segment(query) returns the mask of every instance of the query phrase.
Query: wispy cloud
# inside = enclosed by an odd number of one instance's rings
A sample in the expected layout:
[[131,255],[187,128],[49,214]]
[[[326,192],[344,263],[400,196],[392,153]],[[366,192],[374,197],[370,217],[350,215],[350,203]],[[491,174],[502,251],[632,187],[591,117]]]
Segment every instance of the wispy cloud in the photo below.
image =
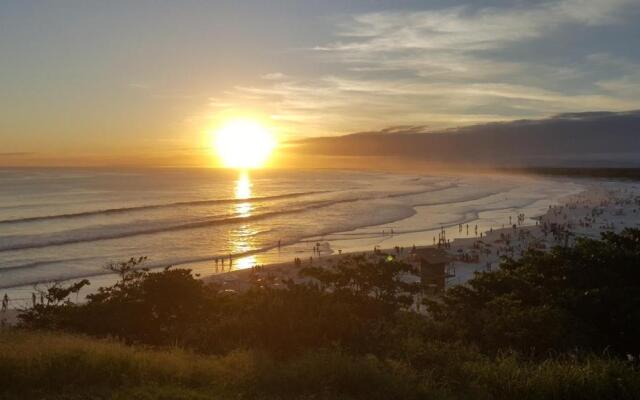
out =
[[598,80],[594,83],[606,93],[639,102],[640,100],[640,63],[633,62],[625,58],[619,57],[604,53],[597,53],[589,56],[588,59],[594,65],[611,72],[610,77],[605,79]]
[[611,24],[619,21],[623,17],[624,6],[634,3],[630,0],[565,0],[563,1],[546,3],[536,7],[492,8],[473,9],[469,7],[458,7],[439,10],[417,11],[392,11],[371,13],[353,16],[342,23],[339,35],[346,39],[329,45],[315,47],[319,50],[335,51],[394,52],[405,49],[458,51],[481,50],[500,48],[513,43],[550,35],[556,30],[571,24],[594,26]]
[[[344,16],[336,27],[335,39],[315,46],[311,52],[317,61],[334,71],[320,76],[302,79],[279,73],[264,74],[264,84],[237,87],[211,102],[215,110],[230,107],[265,107],[274,119],[289,124],[296,133],[315,134],[333,134],[393,125],[424,125],[443,127],[595,109],[623,110],[637,107],[640,97],[638,67],[602,54],[577,53],[575,63],[559,63],[553,60],[514,57],[507,52],[541,40],[552,42],[557,37],[575,29],[585,30],[628,22],[628,10],[639,7],[635,0],[563,0],[543,3],[524,2],[512,7],[497,8],[458,7],[417,11],[386,11]],[[594,72],[606,61],[618,63],[619,76],[593,79]],[[579,90],[571,89],[578,82]]]
[[278,72],[272,72],[274,73],[269,73],[262,75],[262,79],[269,80],[281,80],[286,78],[286,75],[282,73]]
[[457,7],[438,10],[416,11],[390,11],[351,16],[340,24],[339,40],[327,45],[316,46],[316,50],[335,60],[349,64],[353,70],[392,70],[413,72],[420,76],[441,79],[484,79],[518,73],[544,73],[550,71],[543,65],[526,65],[516,60],[506,60],[495,57],[495,51],[536,39],[552,37],[560,31],[577,27],[589,27],[613,24],[624,21],[624,10],[635,2],[631,0],[565,0],[532,7],[494,8],[473,9],[469,7]]

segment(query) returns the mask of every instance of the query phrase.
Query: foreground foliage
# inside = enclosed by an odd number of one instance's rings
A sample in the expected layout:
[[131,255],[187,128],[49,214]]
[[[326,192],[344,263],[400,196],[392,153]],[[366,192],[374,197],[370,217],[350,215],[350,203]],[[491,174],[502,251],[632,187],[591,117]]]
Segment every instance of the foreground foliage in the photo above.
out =
[[[86,283],[53,288],[46,301],[21,314],[23,328],[72,332],[162,349],[153,351],[85,338],[19,332],[2,335],[0,373],[9,394],[23,388],[77,392],[81,385],[90,385],[98,395],[150,398],[264,397],[363,398],[639,398],[640,376],[636,368],[640,333],[640,230],[627,230],[620,234],[605,233],[601,240],[579,240],[573,248],[554,248],[550,253],[530,252],[519,260],[505,259],[500,270],[477,275],[469,284],[448,290],[442,297],[427,300],[428,316],[410,310],[408,300],[417,287],[405,284],[399,277],[411,267],[394,261],[367,262],[364,258],[345,258],[329,270],[306,269],[302,271],[313,283],[271,289],[259,285],[244,293],[231,293],[195,280],[188,270],[176,269],[154,272],[139,269],[140,259],[110,266],[121,278],[113,287],[102,288],[82,304],[74,304],[67,298]],[[13,341],[33,344],[33,352],[24,344],[24,356],[10,345]]]
[[539,363],[523,360],[513,354],[492,358],[475,355],[445,361],[451,349],[435,346],[423,349],[425,355],[435,360],[430,369],[417,370],[400,360],[379,358],[373,355],[356,356],[337,349],[312,351],[284,360],[278,360],[256,351],[238,350],[223,356],[204,356],[173,348],[161,351],[69,334],[15,331],[0,333],[0,399],[132,399],[210,399],[251,398],[274,399],[282,398],[369,399],[568,399],[599,399],[603,398],[632,399],[640,392],[640,373],[623,361],[600,357],[558,357]]
[[627,229],[622,234],[604,233],[601,240],[579,239],[574,247],[557,247],[546,253],[532,250],[519,260],[506,259],[497,271],[479,274],[466,285],[452,288],[444,295],[443,301],[430,303],[436,319],[448,334],[465,341],[472,341],[488,352],[496,352],[507,347],[528,354],[543,354],[577,349],[636,356],[640,353],[640,243],[640,229]]

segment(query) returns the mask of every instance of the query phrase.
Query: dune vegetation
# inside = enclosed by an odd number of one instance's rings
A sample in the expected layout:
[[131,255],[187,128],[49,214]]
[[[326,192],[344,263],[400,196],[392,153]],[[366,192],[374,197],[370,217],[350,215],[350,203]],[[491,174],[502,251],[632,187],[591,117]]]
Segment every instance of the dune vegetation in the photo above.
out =
[[567,399],[637,398],[640,388],[640,373],[626,361],[606,356],[560,356],[537,362],[526,360],[513,353],[506,353],[494,358],[483,356],[471,351],[439,344],[419,348],[422,368],[412,367],[410,361],[367,355],[356,355],[337,348],[308,351],[285,359],[277,359],[264,353],[251,350],[237,350],[221,356],[203,355],[176,348],[151,349],[140,345],[130,346],[116,341],[69,334],[17,330],[0,333],[0,398],[14,399],[72,399],[79,398],[140,399],[277,398],[453,399],[473,398],[478,399]]

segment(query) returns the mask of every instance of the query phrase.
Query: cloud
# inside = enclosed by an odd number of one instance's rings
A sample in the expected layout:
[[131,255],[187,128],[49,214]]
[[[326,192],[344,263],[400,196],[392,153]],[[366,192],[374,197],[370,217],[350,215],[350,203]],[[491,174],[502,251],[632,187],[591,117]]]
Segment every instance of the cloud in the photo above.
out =
[[296,152],[318,156],[380,157],[395,158],[400,162],[419,161],[457,166],[464,164],[479,166],[557,166],[568,165],[593,166],[603,163],[608,166],[640,166],[640,110],[621,112],[601,112],[565,113],[546,118],[480,124],[459,128],[436,131],[424,126],[393,127],[377,131],[361,132],[344,136],[305,139],[297,142]]
[[517,118],[523,116],[533,116],[598,108],[623,111],[636,105],[636,101],[598,94],[571,94],[528,86],[508,83],[492,83],[444,82],[407,79],[370,79],[328,76],[315,80],[281,80],[268,87],[240,86],[227,94],[237,102],[217,101],[216,105],[222,108],[236,107],[241,108],[261,107],[266,108],[276,121],[303,125],[303,133],[321,135],[359,130],[390,124],[399,125],[418,125],[427,123],[435,128]]
[[615,23],[623,17],[624,6],[634,3],[629,0],[565,0],[558,2],[552,2],[533,7],[493,8],[472,9],[471,7],[459,7],[437,10],[415,11],[386,11],[356,15],[342,23],[339,35],[345,39],[328,45],[315,47],[319,50],[330,51],[371,52],[396,52],[402,50],[437,50],[454,51],[483,50],[500,48],[513,43],[550,35],[556,30],[572,24],[595,26]]
[[282,73],[278,72],[273,72],[275,73],[269,73],[262,75],[262,77],[260,78],[267,80],[281,80],[287,77],[286,76],[286,75]]
[[[315,47],[316,51],[337,62],[345,63],[354,71],[405,71],[421,77],[443,80],[488,80],[516,76],[543,76],[552,80],[558,77],[558,70],[568,70],[565,66],[526,63],[497,57],[495,52],[534,40],[556,35],[564,29],[580,26],[590,27],[614,24],[624,20],[624,11],[634,2],[630,0],[566,0],[558,2],[550,2],[527,7],[473,8],[469,6],[419,11],[386,11],[351,16],[340,24],[339,41]],[[578,73],[573,69],[564,72],[563,77]]]
[[551,2],[521,2],[509,7],[457,7],[412,11],[392,10],[344,16],[336,28],[335,39],[314,46],[310,55],[324,73],[300,78],[279,72],[262,75],[263,81],[251,86],[237,86],[216,98],[211,107],[217,112],[232,109],[262,109],[292,135],[324,135],[366,130],[389,125],[428,125],[435,129],[488,122],[540,117],[589,109],[625,110],[637,107],[640,97],[638,68],[631,61],[584,49],[575,49],[578,55],[569,64],[542,57],[517,57],[508,52],[514,49],[522,50],[535,41],[544,48],[560,36],[574,31],[625,23],[635,0],[564,0]]
[[622,57],[617,57],[613,55],[604,53],[597,53],[589,56],[588,59],[592,64],[608,71],[610,76],[615,76],[611,78],[596,80],[595,85],[601,89],[606,93],[620,97],[637,101],[640,99],[640,63],[634,62]]

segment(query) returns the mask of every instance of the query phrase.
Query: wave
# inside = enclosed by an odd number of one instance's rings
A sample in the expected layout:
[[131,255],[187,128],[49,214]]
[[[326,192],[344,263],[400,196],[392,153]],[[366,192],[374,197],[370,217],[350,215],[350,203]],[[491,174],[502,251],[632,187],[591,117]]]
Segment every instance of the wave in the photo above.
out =
[[[0,289],[14,288],[24,286],[34,285],[45,282],[61,282],[84,278],[89,278],[114,274],[104,268],[97,268],[81,273],[75,271],[71,273],[58,275],[47,279],[37,278],[28,278],[4,284],[0,283]],[[334,233],[346,229],[351,229],[355,226],[347,227],[330,228],[316,232],[312,235],[292,237],[281,241],[268,244],[246,251],[230,254],[235,259],[245,257],[270,251],[280,246],[287,246],[303,242],[305,238],[315,237],[317,234],[324,235]],[[231,256],[227,253],[222,254],[208,254],[197,256],[186,257],[157,261],[150,261],[144,264],[141,268],[148,268],[152,270],[157,270],[171,266],[188,266],[191,264],[212,261],[218,258]],[[0,269],[0,273],[26,269],[35,269],[67,262],[88,261],[96,260],[92,257],[84,258],[73,258],[51,261],[38,261],[7,267]],[[326,202],[322,204],[314,204],[309,207],[281,212],[282,214],[300,212],[306,209],[326,207],[338,203],[343,203],[363,200],[361,199],[344,199],[332,202]],[[411,211],[404,214],[400,217],[407,217],[416,213],[412,207],[407,209]],[[397,215],[389,219],[397,220]]]
[[468,202],[480,200],[494,196],[505,192],[501,191],[485,191],[487,192],[482,192],[475,195],[459,199],[441,200],[430,202],[425,202],[421,203],[413,204],[414,207],[425,207],[445,205],[451,205]]
[[[488,212],[507,210],[515,208],[522,209],[530,206],[543,199],[539,198],[532,199],[518,199],[521,201],[495,205],[490,204],[481,208],[473,208],[461,211],[458,218],[442,223],[436,223],[413,229],[408,229],[394,228],[395,235],[433,231],[442,228],[448,228],[478,220],[481,213]],[[327,234],[331,237],[324,239],[330,241],[342,238],[359,239],[382,237],[386,239],[389,236],[384,236],[377,230],[371,231],[354,232],[344,231]],[[431,203],[426,205],[430,206],[434,205],[449,204],[453,205],[491,197],[504,192],[496,192],[496,193],[463,199],[459,201]],[[313,237],[300,240],[301,243],[316,242],[319,235],[314,235]],[[362,226],[357,229],[365,229],[370,227],[379,226],[379,223],[374,225]],[[426,206],[425,204],[414,205],[414,207]]]
[[226,204],[254,202],[293,198],[316,194],[326,193],[329,191],[312,191],[310,192],[301,192],[278,195],[259,197],[255,197],[244,199],[217,199],[201,200],[185,201],[161,204],[156,204],[128,207],[86,211],[82,212],[29,217],[0,220],[0,224],[7,224],[22,223],[53,220],[60,219],[67,219],[101,215],[110,215],[114,214],[165,208],[185,206],[198,206],[203,205]]
[[94,235],[88,235],[87,229],[82,229],[75,231],[66,231],[67,235],[71,233],[71,236],[59,237],[50,238],[50,235],[46,235],[47,239],[42,241],[35,240],[33,240],[35,235],[17,236],[11,244],[11,237],[0,237],[4,243],[0,245],[0,253],[9,251],[39,248],[105,240],[114,239],[167,232],[191,229],[242,222],[248,222],[260,220],[276,216],[298,213],[310,210],[322,208],[342,203],[358,201],[363,199],[342,199],[340,200],[318,201],[307,205],[303,207],[270,212],[249,216],[236,216],[224,218],[203,220],[172,225],[166,225],[155,227],[144,227],[135,229],[123,232],[110,232],[106,231],[107,228],[98,227],[93,230],[99,231]]
[[52,260],[48,260],[34,261],[22,264],[12,265],[0,268],[0,273],[3,273],[17,270],[34,269],[44,266],[74,262],[83,261],[91,261],[96,259],[96,257],[78,257],[74,258],[69,258]]
[[[0,253],[4,252],[48,247],[115,239],[183,230],[236,223],[237,222],[251,222],[277,216],[303,212],[327,207],[339,204],[368,200],[374,200],[387,199],[446,190],[457,185],[448,185],[444,187],[432,188],[409,192],[347,198],[332,200],[323,200],[310,203],[302,207],[270,212],[249,216],[236,216],[224,218],[210,219],[177,224],[138,228],[134,225],[125,225],[134,228],[126,231],[109,232],[106,227],[97,227],[92,230],[82,229],[75,231],[67,231],[63,237],[53,237],[49,235],[28,235],[13,237],[0,237]],[[304,192],[270,197],[270,199],[300,196],[321,192]],[[198,204],[202,201],[190,202],[171,203],[171,207],[177,204]],[[206,200],[215,202],[226,201],[238,201],[238,199],[228,200]],[[268,199],[266,197],[252,198],[255,201]],[[161,205],[159,206],[142,206],[145,207],[164,207],[170,205]],[[138,207],[131,207],[127,209],[141,209]],[[79,214],[86,215],[86,213],[71,214],[75,216]],[[45,240],[39,239],[44,236]],[[124,209],[114,209],[119,211]]]

